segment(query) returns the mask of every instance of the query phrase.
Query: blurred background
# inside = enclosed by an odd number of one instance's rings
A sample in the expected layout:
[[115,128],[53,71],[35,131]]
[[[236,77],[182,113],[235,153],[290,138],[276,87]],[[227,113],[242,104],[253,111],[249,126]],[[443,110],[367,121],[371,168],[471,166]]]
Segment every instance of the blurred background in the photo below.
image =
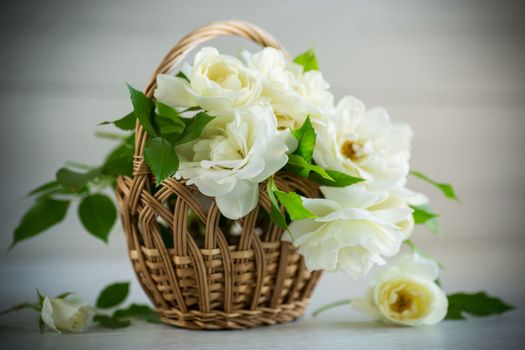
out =
[[[244,1],[19,1],[0,4],[0,157],[2,161],[0,188],[0,309],[24,299],[33,299],[37,287],[49,295],[72,289],[91,303],[103,285],[118,280],[134,280],[133,297],[134,301],[145,301],[145,296],[136,282],[128,258],[120,223],[114,227],[108,246],[86,233],[76,218],[76,204],[70,207],[67,221],[38,237],[24,242],[6,254],[13,230],[31,202],[25,196],[30,189],[54,177],[54,173],[67,159],[98,165],[114,142],[95,138],[98,122],[116,119],[131,109],[125,82],[143,88],[165,53],[184,35],[198,26],[221,19],[240,19],[252,22],[272,32],[294,56],[311,47],[315,48],[321,68],[337,99],[347,94],[358,96],[369,106],[384,106],[395,120],[409,122],[415,131],[412,167],[456,186],[461,203],[447,201],[434,189],[416,180],[409,182],[412,188],[428,194],[436,211],[441,215],[443,235],[437,236],[420,227],[414,234],[414,240],[445,265],[442,275],[443,286],[448,291],[485,289],[518,304],[525,300],[525,283],[520,272],[524,265],[525,231],[525,66],[524,8],[519,1],[296,1],[268,0],[251,3]],[[326,274],[314,296],[314,304],[318,305],[336,299],[362,295],[367,279],[353,280],[348,277]],[[242,48],[255,49],[254,45],[240,39],[221,39],[210,43],[227,53],[236,55]]]

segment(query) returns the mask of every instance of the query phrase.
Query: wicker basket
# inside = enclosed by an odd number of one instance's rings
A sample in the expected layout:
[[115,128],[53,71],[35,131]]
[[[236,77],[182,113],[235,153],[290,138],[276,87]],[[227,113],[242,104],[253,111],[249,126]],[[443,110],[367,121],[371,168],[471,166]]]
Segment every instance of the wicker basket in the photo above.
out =
[[[138,279],[146,293],[159,312],[164,323],[185,328],[200,329],[240,329],[291,321],[302,316],[321,273],[321,271],[307,272],[302,255],[298,254],[291,244],[280,241],[282,229],[270,223],[265,228],[257,227],[259,218],[270,212],[270,202],[265,190],[265,182],[260,185],[259,202],[256,208],[246,216],[237,221],[243,231],[233,244],[221,225],[221,214],[212,198],[205,197],[193,186],[186,186],[184,181],[168,178],[159,186],[155,186],[153,176],[143,160],[144,146],[147,136],[143,128],[137,122],[133,178],[120,177],[117,182],[116,193],[131,260]],[[153,75],[145,91],[150,98],[156,86],[156,75],[167,72],[180,63],[187,53],[203,42],[219,36],[234,35],[249,39],[263,46],[270,46],[283,50],[279,42],[266,32],[248,23],[236,21],[215,22],[196,30],[185,37],[166,55]],[[295,191],[307,197],[319,197],[318,187],[308,180],[280,171],[274,179],[278,187],[287,191]],[[201,223],[202,235],[199,240],[189,223],[190,212]],[[167,248],[161,233],[162,224],[173,238],[173,246]]]

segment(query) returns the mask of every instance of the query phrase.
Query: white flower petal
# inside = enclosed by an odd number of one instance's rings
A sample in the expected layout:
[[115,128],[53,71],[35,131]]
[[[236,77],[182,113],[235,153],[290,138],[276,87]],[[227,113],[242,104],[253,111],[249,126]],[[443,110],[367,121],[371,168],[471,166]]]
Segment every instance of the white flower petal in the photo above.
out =
[[53,314],[53,307],[49,298],[45,296],[42,306],[41,313],[41,317],[46,326],[58,333],[61,333],[61,331],[57,329],[54,319]]
[[414,253],[414,254],[405,255],[401,257],[395,262],[395,266],[400,270],[405,272],[411,275],[416,276],[433,281],[437,279],[439,275],[439,266],[436,261],[426,258],[418,254]]
[[157,87],[154,93],[154,97],[159,101],[173,107],[178,107],[182,106],[187,107],[196,106],[196,101],[187,91],[185,86],[188,86],[188,82],[181,78],[162,74],[157,75]]
[[258,200],[259,186],[255,183],[247,181],[237,181],[237,182],[234,188],[226,194],[216,197],[216,202],[222,214],[226,217],[234,220],[244,216],[255,208]]

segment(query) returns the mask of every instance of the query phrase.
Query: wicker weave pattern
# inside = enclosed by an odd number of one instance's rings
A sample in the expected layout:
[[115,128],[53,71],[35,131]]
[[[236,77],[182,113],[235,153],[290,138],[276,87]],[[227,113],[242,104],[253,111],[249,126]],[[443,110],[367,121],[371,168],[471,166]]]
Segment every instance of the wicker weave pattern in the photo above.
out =
[[[116,192],[125,233],[127,238],[130,258],[139,281],[161,315],[163,322],[180,327],[202,329],[239,329],[290,321],[302,315],[320,275],[320,271],[307,272],[304,261],[291,244],[279,241],[283,230],[270,223],[262,234],[256,234],[256,224],[260,214],[269,213],[271,206],[265,189],[266,183],[261,183],[258,207],[238,221],[242,228],[242,233],[236,245],[229,244],[219,225],[221,215],[213,200],[202,201],[203,197],[194,186],[186,186],[185,182],[169,178],[156,188],[153,184],[153,178],[143,159],[144,145],[147,135],[137,122],[136,133],[136,148],[133,179],[122,177],[118,179]],[[236,35],[250,39],[264,46],[270,46],[282,49],[279,43],[264,31],[247,23],[231,21],[215,23],[192,32],[178,43],[166,56],[154,73],[145,93],[151,97],[155,88],[155,81],[158,74],[167,72],[180,62],[189,51],[205,41],[221,35]],[[278,173],[275,178],[277,185],[285,191],[296,191],[308,197],[319,197],[318,187],[308,180],[285,173]],[[190,212],[197,216],[205,228],[205,234],[202,242],[197,242],[188,230],[188,217]],[[167,225],[173,236],[174,249],[167,249],[160,233],[159,220]]]

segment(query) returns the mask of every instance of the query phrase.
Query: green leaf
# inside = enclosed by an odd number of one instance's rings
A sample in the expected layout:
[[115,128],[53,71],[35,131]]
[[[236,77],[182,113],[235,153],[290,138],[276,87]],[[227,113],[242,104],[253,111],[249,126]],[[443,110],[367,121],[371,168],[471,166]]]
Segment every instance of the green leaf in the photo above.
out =
[[428,206],[412,206],[410,207],[414,210],[413,215],[414,220],[415,224],[422,224],[434,218],[438,217],[438,215],[431,211]]
[[137,119],[134,111],[132,111],[125,116],[117,120],[113,121],[106,121],[99,124],[98,123],[99,126],[104,125],[112,124],[122,130],[132,130],[135,128],[136,122]]
[[440,190],[446,198],[453,200],[459,200],[452,185],[447,183],[441,183],[434,180],[422,173],[417,171],[410,171],[410,174],[434,186]]
[[276,197],[274,191],[278,190],[275,184],[273,177],[270,177],[267,182],[266,189],[268,195],[271,203],[270,217],[273,222],[282,228],[286,228],[287,224],[285,218],[280,209],[279,204]]
[[157,122],[160,132],[161,136],[172,144],[175,145],[175,144],[183,132],[186,126],[178,111],[175,109],[169,106],[159,102],[156,103],[158,113],[157,118]]
[[112,329],[116,329],[123,328],[127,327],[131,325],[131,322],[128,320],[122,320],[114,317],[103,315],[96,315],[93,317],[93,321],[97,322],[100,326],[105,328]]
[[276,189],[275,193],[279,200],[283,205],[286,209],[289,215],[291,220],[299,220],[309,218],[315,218],[316,216],[304,207],[301,196],[294,192],[284,192]]
[[111,151],[106,158],[102,167],[102,173],[110,176],[115,178],[120,175],[127,176],[131,176],[133,169],[133,159],[135,147],[134,146],[134,134],[132,134],[123,142]]
[[160,317],[158,313],[153,309],[147,305],[141,304],[132,304],[126,308],[115,311],[112,318],[123,319],[139,319],[147,322],[154,323],[160,323]]
[[180,112],[183,113],[194,111],[201,111],[202,109],[202,108],[198,106],[193,106],[195,107],[190,107]]
[[135,89],[128,84],[128,87],[134,110],[134,114],[151,138],[152,136],[158,136],[157,132],[155,128],[154,113],[155,106],[152,100],[140,91]]
[[307,178],[312,171],[317,174],[322,178],[330,182],[334,182],[334,180],[325,169],[317,165],[312,164],[304,159],[302,156],[293,154],[289,155],[289,159],[287,163],[288,169],[289,170],[299,175]]
[[9,249],[12,249],[18,242],[36,236],[64,219],[70,202],[65,200],[57,200],[45,197],[36,201],[36,202],[24,215],[14,233],[13,241]]
[[448,299],[449,305],[446,319],[451,319],[456,320],[465,319],[465,313],[472,315],[481,317],[504,313],[514,309],[514,307],[504,302],[498,298],[489,296],[484,292],[480,292],[471,294],[465,293],[457,293],[448,295]]
[[76,294],[73,292],[64,292],[60,294],[55,297],[57,299],[64,299],[73,294]]
[[189,119],[183,119],[187,124],[185,129],[180,138],[176,142],[178,145],[186,143],[198,138],[201,134],[205,126],[215,118],[205,112],[198,112],[193,118]]
[[307,162],[311,161],[313,154],[314,147],[316,142],[316,134],[311,122],[309,115],[301,127],[292,131],[293,136],[298,140],[298,146],[294,153],[304,158]]
[[83,198],[78,208],[78,214],[81,222],[87,231],[107,243],[109,234],[116,220],[117,214],[115,206],[110,198],[102,194],[92,194],[94,195],[89,195]]
[[130,284],[129,282],[118,282],[112,284],[105,287],[99,295],[96,302],[96,307],[104,309],[112,308],[122,303],[128,297]]
[[28,196],[33,196],[37,195],[41,196],[45,196],[49,194],[54,193],[59,190],[61,189],[61,187],[59,183],[55,180],[54,180],[43,184],[40,186],[34,189],[28,193]]
[[162,138],[157,137],[147,141],[144,150],[144,159],[155,177],[157,185],[160,185],[164,179],[175,174],[179,165],[179,160],[173,146],[167,141]]
[[310,179],[322,185],[330,186],[335,187],[344,187],[349,186],[353,184],[365,181],[364,179],[351,176],[341,172],[333,170],[325,170],[326,174],[328,174],[333,180],[333,181],[326,178],[320,175],[316,172],[310,173]]
[[189,78],[181,71],[180,71],[176,74],[176,78],[177,77],[181,78],[187,81],[188,82],[190,82]]
[[306,72],[312,70],[318,70],[318,64],[314,50],[312,48],[307,51],[301,54],[294,59],[294,62],[299,64],[303,66],[304,72]]
[[91,170],[85,173],[79,173],[66,168],[62,168],[57,171],[56,176],[56,181],[62,186],[66,189],[72,192],[77,193],[82,192],[87,184],[96,178],[100,174],[101,168],[96,168]]
[[424,224],[432,232],[436,234],[439,233],[440,227],[438,218],[440,216],[436,214],[429,205],[421,205],[419,206],[409,206],[414,210],[413,215],[414,220],[415,224]]
[[160,233],[161,236],[165,246],[168,249],[174,248],[174,241],[173,232],[167,227],[162,224],[159,223],[158,225]]

